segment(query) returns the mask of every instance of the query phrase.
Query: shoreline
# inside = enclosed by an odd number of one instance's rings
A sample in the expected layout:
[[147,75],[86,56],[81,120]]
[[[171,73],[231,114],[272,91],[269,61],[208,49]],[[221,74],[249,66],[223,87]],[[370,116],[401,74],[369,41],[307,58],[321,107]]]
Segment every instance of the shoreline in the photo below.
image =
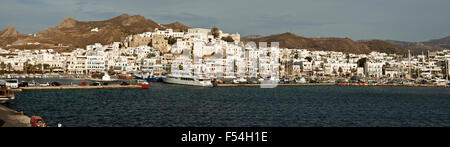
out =
[[25,115],[20,115],[20,113],[5,106],[1,104],[0,105],[0,120],[3,120],[4,122],[5,123],[1,126],[0,127],[31,127],[30,121],[30,117],[29,117]]
[[62,86],[56,86],[38,87],[24,87],[18,88],[22,90],[20,91],[31,90],[75,90],[92,89],[128,89],[143,88],[139,85],[113,85],[95,86],[78,86],[64,85]]
[[344,86],[363,87],[370,87],[374,86],[379,87],[426,87],[445,88],[450,88],[450,86],[448,85],[441,85],[421,84],[367,84],[347,83],[341,84],[331,83],[308,83],[304,84],[217,84],[217,87],[257,87],[262,85],[271,86]]

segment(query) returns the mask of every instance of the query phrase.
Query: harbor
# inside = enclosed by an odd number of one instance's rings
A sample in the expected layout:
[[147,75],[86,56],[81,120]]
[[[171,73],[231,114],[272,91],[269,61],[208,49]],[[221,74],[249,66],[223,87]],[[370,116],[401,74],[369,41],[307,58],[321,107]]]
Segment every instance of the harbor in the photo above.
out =
[[231,87],[218,87],[208,88],[175,84],[151,83],[150,87],[146,89],[133,88],[124,90],[120,89],[54,90],[26,90],[16,94],[16,99],[4,105],[12,110],[23,111],[29,116],[40,116],[48,122],[49,126],[56,126],[60,123],[65,127],[184,127],[211,126],[220,127],[235,126],[239,127],[262,126],[285,127],[308,126],[404,126],[449,126],[450,94],[448,89],[439,87],[371,86],[339,86],[335,85],[311,86],[280,86],[269,89],[263,89],[255,86]]
[[348,83],[294,83],[292,84],[217,84],[217,87],[251,87],[270,86],[368,86],[374,86],[393,87],[431,87],[446,88],[450,88],[450,86],[446,85],[442,85],[422,84],[368,84]]

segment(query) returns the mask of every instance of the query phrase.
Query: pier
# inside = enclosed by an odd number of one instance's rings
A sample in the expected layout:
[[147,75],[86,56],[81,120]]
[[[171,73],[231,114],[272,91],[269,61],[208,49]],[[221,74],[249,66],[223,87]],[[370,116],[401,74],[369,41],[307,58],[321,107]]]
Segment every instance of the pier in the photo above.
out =
[[94,89],[122,89],[139,88],[143,88],[139,85],[112,85],[94,86],[81,86],[75,85],[77,86],[69,85],[64,85],[62,86],[55,86],[37,87],[21,87],[20,89],[24,91],[27,90],[71,90]]
[[297,83],[293,84],[217,84],[217,87],[258,87],[262,85],[267,86],[368,86],[377,86],[396,87],[435,87],[446,88],[450,88],[450,86],[446,85],[442,85],[422,84],[368,84],[348,83],[304,83],[302,84]]
[[306,83],[304,84],[217,84],[217,87],[257,87],[262,85],[269,86],[300,86],[328,86],[337,85],[333,83]]
[[0,123],[0,127],[31,127],[30,121],[30,117],[26,116],[27,115],[22,115],[18,112],[0,104],[0,121],[3,121],[1,125]]

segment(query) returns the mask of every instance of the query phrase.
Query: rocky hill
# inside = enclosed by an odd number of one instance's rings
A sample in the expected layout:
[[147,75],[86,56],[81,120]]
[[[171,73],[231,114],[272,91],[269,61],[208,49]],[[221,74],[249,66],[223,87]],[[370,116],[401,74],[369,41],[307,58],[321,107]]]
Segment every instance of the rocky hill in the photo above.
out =
[[410,50],[414,54],[421,54],[422,52],[433,51],[446,49],[436,45],[426,45],[422,42],[411,42],[403,41],[387,40],[387,41],[392,43],[403,47]]
[[[155,28],[161,29],[170,28],[187,30],[188,27],[178,22],[166,25],[161,25],[151,20],[139,15],[134,15],[132,16],[124,14],[108,20],[100,21],[79,21],[69,17],[65,18],[60,24],[55,27],[39,32],[34,35],[14,35],[19,33],[14,33],[14,28],[9,28],[1,32],[0,36],[1,36],[0,40],[3,40],[0,45],[0,46],[5,48],[7,44],[11,45],[7,48],[24,48],[28,49],[47,48],[53,48],[59,51],[64,51],[76,48],[83,48],[87,45],[97,43],[108,44],[112,42],[120,42],[124,40],[127,35],[136,34],[149,31],[154,31]],[[91,30],[98,27],[99,31],[91,31]],[[29,44],[38,42],[38,44]],[[3,37],[8,36],[10,37]]]
[[449,49],[450,49],[450,36],[448,36],[448,37],[421,42],[409,42],[405,41],[387,40],[387,41],[392,43],[403,47],[411,50],[412,53],[419,54],[423,52],[440,50]]
[[19,37],[17,36],[21,35],[21,33],[17,31],[15,27],[14,26],[10,26],[4,30],[0,31],[0,37]]
[[[135,15],[131,16],[126,13],[108,20],[100,21],[79,21],[69,17],[65,18],[58,26],[32,34],[22,34],[12,26],[0,31],[0,47],[8,49],[29,49],[52,48],[58,51],[69,51],[76,48],[84,48],[88,45],[96,43],[108,44],[114,42],[120,42],[124,40],[126,36],[154,30],[155,28],[162,29],[172,28],[175,31],[186,31],[190,28],[178,21],[170,24],[160,24],[152,20],[139,15]],[[450,48],[450,37],[422,42],[411,42],[375,40],[355,41],[348,38],[307,38],[289,32],[285,33],[266,36],[252,35],[247,37],[243,37],[242,41],[246,42],[250,41],[259,42],[279,42],[281,48],[299,48],[313,50],[340,51],[350,53],[369,53],[373,51],[402,54],[406,53],[407,49],[411,49],[413,53],[429,50],[440,50],[446,48]],[[91,31],[97,27],[99,31]]]
[[287,33],[272,35],[264,37],[245,39],[245,42],[252,41],[256,43],[261,42],[279,42],[280,48],[303,49],[316,50],[335,51],[360,54],[363,53],[369,53],[373,51],[383,52],[390,53],[399,53],[403,54],[403,53],[407,52],[405,48],[385,41],[379,40],[358,41],[354,41],[348,38],[308,38],[296,35],[292,33],[286,32]]
[[179,32],[187,32],[190,27],[189,27],[185,25],[180,22],[176,21],[176,22],[168,24],[163,24],[164,27],[173,29],[174,31]]
[[422,43],[429,46],[438,46],[442,48],[449,49],[450,49],[450,36],[446,37],[443,37],[445,38],[430,40]]

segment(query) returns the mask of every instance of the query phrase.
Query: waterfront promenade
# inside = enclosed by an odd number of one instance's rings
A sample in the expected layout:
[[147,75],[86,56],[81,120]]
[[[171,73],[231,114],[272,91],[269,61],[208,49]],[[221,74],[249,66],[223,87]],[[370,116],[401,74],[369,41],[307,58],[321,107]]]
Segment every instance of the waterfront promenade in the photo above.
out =
[[65,85],[61,86],[55,86],[37,87],[22,87],[19,89],[26,90],[65,90],[90,89],[119,89],[136,88],[143,88],[139,85],[112,85],[94,86],[76,86],[68,85]]
[[30,117],[23,115],[19,115],[21,114],[16,111],[11,109],[1,104],[0,105],[0,120],[2,120],[4,124],[3,123],[0,127],[31,127],[30,122]]
[[306,83],[302,84],[217,84],[217,87],[255,87],[264,85],[267,86],[376,86],[395,87],[435,87],[450,88],[450,86],[446,85],[442,85],[422,84],[367,84],[349,83]]

